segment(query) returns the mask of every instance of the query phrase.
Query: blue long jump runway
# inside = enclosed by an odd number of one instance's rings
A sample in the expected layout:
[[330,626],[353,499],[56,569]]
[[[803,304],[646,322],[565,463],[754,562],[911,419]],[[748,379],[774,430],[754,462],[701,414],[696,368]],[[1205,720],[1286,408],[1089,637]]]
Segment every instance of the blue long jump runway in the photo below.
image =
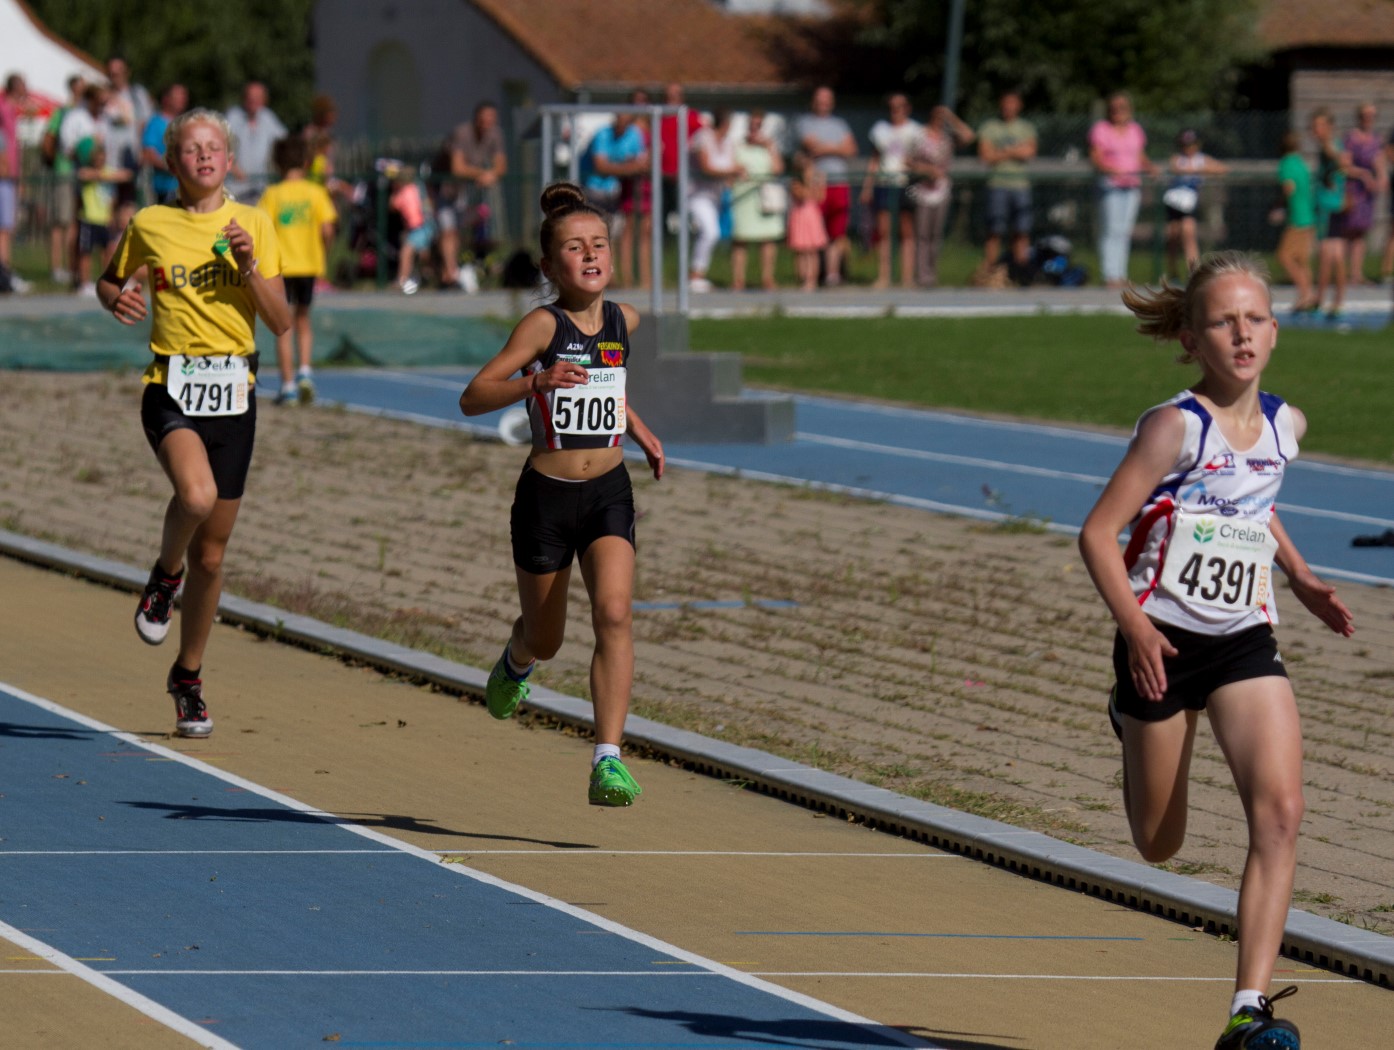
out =
[[352,824],[13,688],[0,684],[0,933],[206,1046],[222,1048],[339,1046],[645,1048],[809,1047],[848,1048],[918,1045],[902,1033],[683,951],[559,901],[458,865],[445,865],[435,855]]
[[[1125,438],[1059,426],[988,420],[948,413],[802,396],[796,397],[796,439],[778,445],[664,444],[670,464],[760,479],[815,485],[924,509],[997,521],[1011,518],[1036,519],[1061,532],[1076,532],[1125,450]],[[1394,547],[1352,547],[1352,538],[1394,528],[1394,471],[1347,467],[1299,459],[1288,470],[1279,511],[1287,530],[1314,568],[1325,575],[1376,584],[1394,584]],[[321,372],[317,377],[322,395],[351,409],[496,435],[499,413],[464,420],[457,400],[472,370],[442,369],[417,371],[358,370]]]

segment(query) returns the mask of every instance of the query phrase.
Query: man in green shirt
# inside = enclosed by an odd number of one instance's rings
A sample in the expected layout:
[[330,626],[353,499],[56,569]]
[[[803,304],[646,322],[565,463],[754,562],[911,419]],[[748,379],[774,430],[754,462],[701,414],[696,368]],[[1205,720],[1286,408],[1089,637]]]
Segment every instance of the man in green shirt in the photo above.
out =
[[1034,125],[1020,117],[1022,106],[1021,96],[1015,89],[1003,91],[999,99],[999,117],[986,120],[978,131],[979,157],[989,170],[987,181],[987,218],[988,234],[984,250],[985,267],[995,266],[999,262],[1003,235],[1011,233],[1011,258],[1020,267],[1029,262],[1032,203],[1028,164],[1036,155],[1037,139]]

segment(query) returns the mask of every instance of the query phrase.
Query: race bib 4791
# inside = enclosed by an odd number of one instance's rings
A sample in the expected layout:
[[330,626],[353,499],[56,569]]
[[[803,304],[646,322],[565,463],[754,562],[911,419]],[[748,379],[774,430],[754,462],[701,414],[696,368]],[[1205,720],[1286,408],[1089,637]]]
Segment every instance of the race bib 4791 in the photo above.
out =
[[228,355],[208,356],[173,355],[168,360],[167,388],[170,395],[180,406],[185,415],[203,417],[240,415],[247,411],[250,380],[249,362],[246,357]]

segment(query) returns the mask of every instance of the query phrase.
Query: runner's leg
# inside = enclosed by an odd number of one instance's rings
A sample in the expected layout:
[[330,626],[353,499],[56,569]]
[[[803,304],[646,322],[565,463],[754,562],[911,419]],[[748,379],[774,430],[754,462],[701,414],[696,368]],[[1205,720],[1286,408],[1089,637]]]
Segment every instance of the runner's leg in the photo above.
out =
[[1239,951],[1236,988],[1267,989],[1279,950],[1293,888],[1298,833],[1304,810],[1300,719],[1288,678],[1271,676],[1233,683],[1216,690],[1207,705],[1214,732],[1234,776],[1248,822],[1249,844],[1238,905]]

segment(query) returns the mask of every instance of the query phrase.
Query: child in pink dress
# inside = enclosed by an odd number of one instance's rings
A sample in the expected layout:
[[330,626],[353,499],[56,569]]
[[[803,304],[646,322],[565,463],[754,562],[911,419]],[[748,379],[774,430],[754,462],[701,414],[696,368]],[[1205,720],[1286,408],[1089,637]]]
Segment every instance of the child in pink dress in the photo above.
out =
[[813,291],[816,287],[819,269],[819,254],[828,243],[828,235],[822,214],[821,205],[826,192],[826,185],[822,175],[807,157],[800,155],[795,162],[795,176],[790,186],[792,201],[788,219],[788,244],[796,256],[796,267],[802,291]]

